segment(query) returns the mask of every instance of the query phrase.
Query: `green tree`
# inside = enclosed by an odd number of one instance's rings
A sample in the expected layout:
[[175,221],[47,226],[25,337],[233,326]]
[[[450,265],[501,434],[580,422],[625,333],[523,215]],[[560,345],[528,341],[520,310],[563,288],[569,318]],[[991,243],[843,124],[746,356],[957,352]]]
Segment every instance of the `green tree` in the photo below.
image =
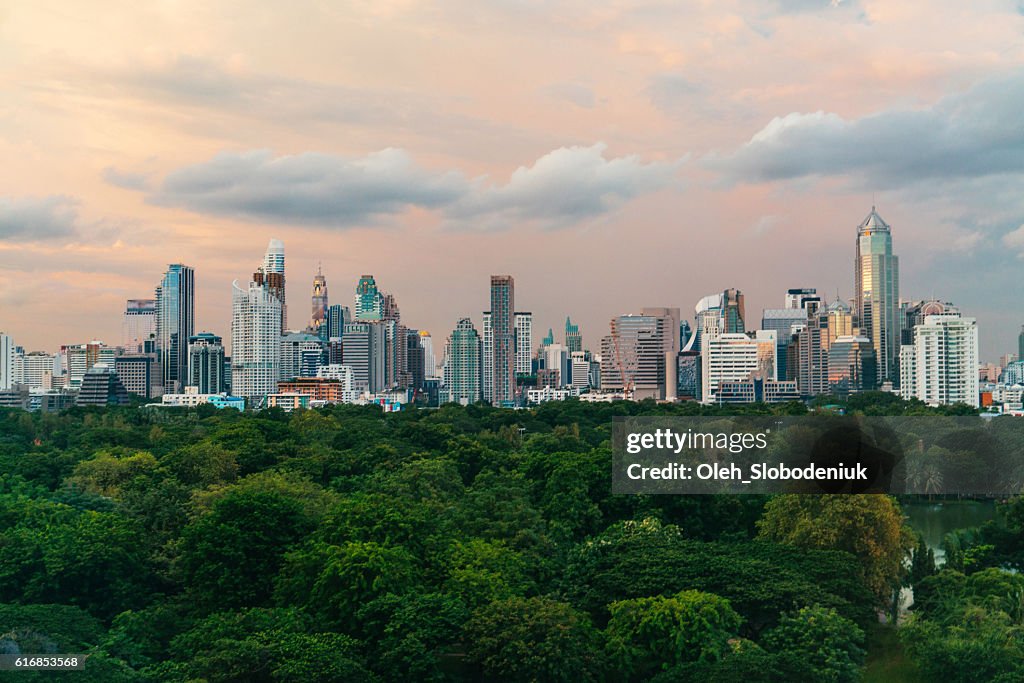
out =
[[357,617],[360,607],[381,596],[391,593],[402,595],[415,588],[417,570],[415,558],[402,546],[387,546],[372,542],[350,542],[339,546],[316,542],[289,553],[278,578],[276,597],[279,604],[300,606],[318,618],[318,623],[327,627],[350,630],[357,627]]
[[685,662],[716,660],[721,659],[729,649],[728,641],[736,636],[742,619],[731,607],[728,600],[715,595],[694,590],[686,590],[669,597],[662,596],[618,601],[609,606],[611,617],[605,631],[608,655],[621,676],[630,680],[645,680],[657,672],[667,670]]
[[580,681],[601,681],[604,667],[601,654],[600,635],[586,615],[575,610],[568,604],[543,597],[517,598],[492,603],[477,610],[465,627],[468,659],[479,667],[488,679],[508,681],[535,681],[539,683],[571,680]]
[[783,615],[779,625],[765,634],[763,643],[768,650],[785,654],[788,659],[796,663],[798,670],[808,669],[811,673],[813,680],[825,683],[851,683],[860,680],[865,655],[864,644],[864,632],[853,622],[841,616],[833,609],[814,606],[801,608],[797,613]]
[[905,565],[913,544],[913,537],[904,520],[897,502],[890,496],[870,494],[850,495],[810,495],[788,494],[774,497],[766,505],[764,515],[758,524],[760,538],[799,547],[843,550],[857,556],[864,582],[874,593],[879,607],[887,607],[901,582]]
[[272,594],[274,580],[282,564],[286,552],[313,530],[315,522],[308,515],[302,502],[279,492],[241,489],[230,491],[217,500],[210,511],[185,527],[182,532],[180,555],[177,559],[177,567],[192,598],[201,609],[265,605]]

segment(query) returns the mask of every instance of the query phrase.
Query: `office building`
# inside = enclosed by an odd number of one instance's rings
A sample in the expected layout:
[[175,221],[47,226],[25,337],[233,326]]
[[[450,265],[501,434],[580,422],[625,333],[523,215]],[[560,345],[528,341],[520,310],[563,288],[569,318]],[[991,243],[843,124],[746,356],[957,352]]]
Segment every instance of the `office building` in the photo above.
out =
[[217,394],[224,393],[228,390],[224,379],[225,353],[222,338],[209,332],[202,332],[189,338],[189,359],[188,386],[197,387],[200,394]]
[[280,375],[281,351],[281,301],[266,280],[261,284],[253,280],[244,290],[236,280],[233,284],[231,338],[232,339],[231,380],[233,394],[257,402],[266,395],[275,392]]
[[701,359],[701,401],[707,404],[718,403],[718,390],[721,382],[746,382],[752,374],[757,374],[765,380],[777,381],[777,377],[775,368],[776,348],[776,332],[772,330],[759,330],[750,334],[738,333],[729,333],[707,334],[702,338]]
[[797,335],[797,381],[800,395],[805,398],[827,393],[828,387],[827,316],[819,313],[820,300],[815,298],[811,300],[805,300],[805,320]]
[[877,364],[875,352],[872,344],[866,337],[843,335],[835,339],[830,346],[828,353],[828,392],[844,399],[851,394],[874,389],[877,382]]
[[127,353],[145,352],[145,343],[156,336],[156,299],[128,299],[126,305],[122,326],[122,345]]
[[679,308],[643,308],[640,315],[630,314],[614,317],[610,323],[610,334],[601,340],[601,387],[603,391],[620,392],[637,400],[647,398],[664,399],[676,396],[676,358],[679,346]]
[[342,363],[352,369],[355,390],[362,392],[377,393],[385,390],[387,362],[386,345],[386,326],[380,321],[357,321],[345,325],[342,347]]
[[926,316],[923,323],[915,326],[913,332],[913,344],[902,346],[900,356],[902,382],[900,386],[901,395],[906,399],[916,398],[931,406],[962,403],[975,407],[979,407],[978,354],[978,332],[975,318],[963,318],[958,312]]
[[728,288],[722,293],[721,306],[721,312],[724,322],[724,329],[725,333],[743,333],[746,331],[745,324],[745,318],[744,295],[739,290],[732,288]]
[[425,373],[425,378],[438,378],[436,356],[431,335],[428,331],[420,330],[420,344],[423,348]]
[[194,272],[192,268],[181,264],[170,264],[156,290],[156,350],[162,366],[162,375],[164,386],[167,391],[179,391],[186,383],[188,368],[188,340],[195,332],[194,301],[195,297]]
[[352,321],[350,309],[346,306],[338,305],[330,305],[327,311],[326,336],[329,339],[341,339],[344,331],[344,325]]
[[1017,355],[1018,361],[1024,361],[1024,325],[1022,325],[1022,329],[1018,336],[1018,351]]
[[796,381],[782,381],[766,378],[758,373],[752,373],[749,377],[743,380],[720,381],[715,402],[721,404],[772,403],[780,403],[800,400],[800,392]]
[[[760,329],[776,331],[777,341],[776,373],[779,379],[789,379],[796,380],[798,371],[797,362],[791,365],[788,361],[789,355],[789,347],[796,333],[806,324],[807,314],[803,307],[788,307],[783,309],[764,309]],[[787,294],[787,305],[789,300]]]
[[410,387],[418,392],[423,390],[424,384],[427,374],[425,360],[425,352],[422,342],[424,338],[420,330],[406,330],[406,351],[407,357],[406,364],[410,378]]
[[452,402],[469,405],[482,399],[482,384],[481,380],[482,362],[481,355],[482,341],[470,318],[461,318],[448,340],[446,346],[444,373],[441,402]]
[[160,377],[161,367],[156,353],[128,353],[116,355],[114,362],[114,369],[128,393],[147,398],[157,398],[163,393],[163,385]]
[[54,388],[55,364],[55,357],[47,353],[36,351],[24,355],[21,360],[21,370],[16,379],[33,391],[48,391]]
[[825,312],[827,319],[827,333],[823,337],[823,344],[827,350],[837,338],[845,336],[855,336],[858,332],[853,325],[852,308],[838,298],[828,305]]
[[383,319],[384,298],[379,291],[373,275],[362,275],[357,284],[354,300],[355,304],[353,310],[355,321],[374,321]]
[[816,288],[792,288],[787,290],[784,305],[786,309],[803,309],[805,306],[805,302],[812,299],[820,301]]
[[0,332],[0,390],[8,390],[12,388],[14,384],[14,355],[15,355],[13,338],[9,335]]
[[856,323],[864,337],[870,339],[875,350],[878,364],[878,382],[898,382],[901,327],[899,319],[899,286],[898,257],[893,254],[891,228],[872,207],[871,211],[858,227],[855,263],[855,307]]
[[591,362],[590,353],[580,350],[570,352],[569,369],[569,380],[566,385],[578,390],[584,390],[590,388],[590,368]]
[[339,383],[340,397],[340,402],[345,403],[355,403],[359,397],[360,393],[355,387],[352,369],[348,366],[340,364],[332,364],[323,366],[318,369],[317,377],[321,379]]
[[76,405],[83,406],[97,406],[128,405],[130,401],[127,391],[113,367],[99,363],[89,369],[83,377],[76,399]]
[[514,279],[508,275],[492,275],[490,281],[491,352],[490,357],[493,368],[491,384],[491,403],[498,406],[514,405],[516,396],[515,312]]
[[567,315],[565,323],[565,345],[569,353],[571,354],[583,351],[582,338],[578,324],[573,324]]
[[324,353],[324,341],[318,336],[308,333],[293,332],[281,337],[280,370],[279,380],[284,381],[299,377],[312,377],[316,376],[318,368],[321,364]]

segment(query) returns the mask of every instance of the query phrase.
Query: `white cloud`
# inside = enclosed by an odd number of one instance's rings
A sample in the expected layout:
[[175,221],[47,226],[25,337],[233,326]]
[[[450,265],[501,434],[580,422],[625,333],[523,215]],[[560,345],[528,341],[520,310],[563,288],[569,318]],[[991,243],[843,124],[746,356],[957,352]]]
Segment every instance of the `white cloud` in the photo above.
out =
[[152,204],[184,207],[191,211],[270,223],[282,223],[331,227],[353,227],[377,223],[381,217],[399,214],[412,207],[436,210],[460,228],[505,229],[519,222],[534,222],[545,227],[563,227],[584,219],[610,212],[629,199],[662,188],[671,181],[677,163],[644,162],[636,155],[607,159],[603,142],[589,147],[560,148],[541,157],[531,166],[518,168],[504,185],[488,183],[487,178],[469,179],[459,171],[437,172],[419,166],[403,149],[388,149],[356,159],[317,153],[278,157],[266,150],[221,153],[210,160],[174,171],[148,199]]
[[73,236],[76,232],[77,212],[77,199],[62,195],[53,195],[42,197],[22,197],[18,198],[0,197],[0,240],[19,242],[32,242]]

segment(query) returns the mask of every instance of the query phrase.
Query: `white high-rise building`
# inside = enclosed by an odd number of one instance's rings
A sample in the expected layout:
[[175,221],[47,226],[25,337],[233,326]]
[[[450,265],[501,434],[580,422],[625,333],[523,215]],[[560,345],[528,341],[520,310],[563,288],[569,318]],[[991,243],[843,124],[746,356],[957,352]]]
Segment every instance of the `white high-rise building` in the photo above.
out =
[[976,407],[980,404],[978,371],[978,333],[976,319],[962,317],[958,312],[926,316],[923,323],[913,327],[913,344],[902,346],[899,354],[901,378],[900,393],[904,399],[916,398],[931,406],[961,403]]
[[572,351],[570,363],[571,371],[571,381],[568,385],[576,389],[587,389],[590,385],[590,372],[591,362],[588,351]]
[[426,378],[438,378],[437,370],[436,355],[433,345],[432,338],[429,332],[420,330],[420,343],[424,356],[424,374]]
[[6,390],[12,388],[14,381],[14,344],[11,336],[0,332],[0,390]]
[[55,360],[53,356],[44,352],[31,352],[22,357],[22,369],[20,375],[20,382],[29,386],[30,390],[45,391],[53,388],[53,379],[55,367]]
[[515,312],[515,371],[517,375],[532,375],[532,312]]
[[753,372],[766,379],[777,380],[775,363],[777,338],[775,330],[758,330],[752,333],[718,333],[716,327],[701,331],[701,361],[702,403],[714,404],[720,382],[735,382],[747,380]]
[[142,352],[144,343],[156,334],[156,299],[128,299],[126,305],[122,327],[122,345],[128,353]]
[[281,334],[281,301],[268,286],[250,282],[247,289],[242,289],[236,280],[233,284],[231,337],[232,341],[231,364],[231,388],[234,395],[250,399],[258,398],[276,392],[280,372]]
[[490,403],[493,401],[493,372],[494,368],[493,355],[493,331],[490,311],[484,311],[483,315],[481,333],[482,374],[481,379],[483,401]]

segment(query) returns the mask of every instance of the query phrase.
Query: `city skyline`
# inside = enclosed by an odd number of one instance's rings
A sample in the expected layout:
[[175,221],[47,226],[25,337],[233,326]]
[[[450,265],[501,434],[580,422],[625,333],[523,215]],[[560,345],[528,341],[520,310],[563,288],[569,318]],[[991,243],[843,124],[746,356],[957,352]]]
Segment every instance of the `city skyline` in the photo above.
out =
[[8,100],[0,121],[0,146],[15,162],[0,170],[0,326],[27,348],[50,350],[94,337],[117,343],[125,299],[151,297],[153,277],[174,262],[196,268],[196,326],[228,338],[232,280],[248,278],[258,249],[274,236],[289,244],[289,272],[304,296],[319,261],[329,282],[345,291],[361,273],[373,273],[417,326],[443,338],[457,320],[488,308],[477,284],[493,273],[512,273],[540,331],[572,315],[592,349],[612,316],[651,305],[682,307],[709,293],[733,287],[746,293],[748,311],[779,307],[777,292],[803,285],[851,299],[851,231],[873,202],[899,237],[901,295],[952,301],[978,319],[984,360],[1014,351],[1023,313],[1018,293],[1024,248],[1024,199],[1016,189],[1024,175],[1024,137],[1016,116],[1024,96],[1024,16],[1014,1],[959,4],[822,2],[730,2],[680,8],[675,2],[614,9],[562,4],[428,8],[412,1],[355,9],[265,4],[253,13],[186,3],[99,11],[87,21],[53,2],[11,6],[0,19],[5,40],[0,65]]

